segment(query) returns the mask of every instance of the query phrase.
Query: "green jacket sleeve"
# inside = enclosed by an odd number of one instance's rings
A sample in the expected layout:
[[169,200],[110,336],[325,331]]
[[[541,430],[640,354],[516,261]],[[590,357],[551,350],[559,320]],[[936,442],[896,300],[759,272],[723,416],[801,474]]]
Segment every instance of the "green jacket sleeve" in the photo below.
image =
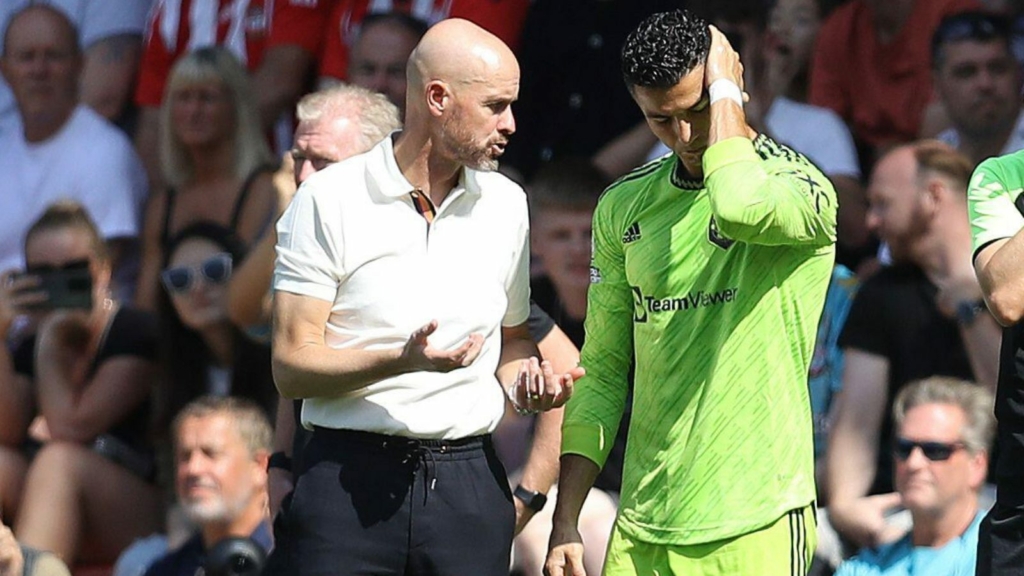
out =
[[1024,226],[1024,219],[1014,202],[1015,197],[1021,194],[1021,188],[1024,182],[1011,182],[1002,169],[1002,164],[1007,159],[991,158],[981,163],[974,172],[968,190],[968,206],[971,225],[973,250],[975,258],[980,249],[995,241],[1012,237]]
[[764,158],[749,139],[738,137],[719,142],[707,148],[703,160],[704,175],[713,213],[720,231],[729,238],[749,244],[823,246],[835,243],[837,199],[832,183],[802,156],[768,141],[761,144]]
[[[585,322],[586,338],[581,356],[581,364],[588,372],[576,385],[574,394],[566,406],[563,423],[562,454],[580,454],[602,467],[611,449],[624,410],[628,388],[628,371],[633,352],[632,322],[633,316],[633,297],[626,275],[623,249],[611,202],[602,201],[595,212],[593,223],[593,251],[587,313]],[[610,200],[607,193],[604,200]]]

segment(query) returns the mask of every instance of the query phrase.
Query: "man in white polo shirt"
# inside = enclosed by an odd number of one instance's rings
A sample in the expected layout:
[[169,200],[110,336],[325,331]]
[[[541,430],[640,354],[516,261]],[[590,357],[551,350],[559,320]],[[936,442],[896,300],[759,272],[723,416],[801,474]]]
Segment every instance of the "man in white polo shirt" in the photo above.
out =
[[547,410],[565,403],[582,368],[556,375],[547,362],[541,363],[525,322],[529,313],[528,218],[523,190],[494,170],[515,125],[510,106],[518,95],[519,69],[513,53],[495,36],[464,20],[446,20],[431,28],[409,58],[405,130],[363,154],[330,166],[307,179],[279,223],[274,306],[274,371],[283,396],[305,398],[301,420],[314,431],[272,556],[266,574],[507,574],[515,519],[512,497],[489,437],[503,415],[506,395],[520,411]]

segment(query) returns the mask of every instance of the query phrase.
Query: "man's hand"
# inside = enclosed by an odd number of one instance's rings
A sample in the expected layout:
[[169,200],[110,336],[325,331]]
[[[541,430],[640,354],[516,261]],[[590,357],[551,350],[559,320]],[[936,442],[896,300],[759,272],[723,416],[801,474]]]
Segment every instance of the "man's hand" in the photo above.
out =
[[544,568],[544,576],[586,576],[583,560],[584,554],[584,548],[580,534],[576,526],[562,526],[554,525],[550,541],[548,554]]
[[470,334],[466,340],[458,347],[450,351],[440,350],[431,346],[427,338],[437,330],[438,324],[435,319],[431,322],[415,331],[406,343],[402,353],[402,358],[417,370],[447,372],[468,366],[479,356],[484,340],[483,335],[476,333]]
[[744,86],[743,75],[743,67],[739,55],[733,48],[724,34],[713,25],[709,27],[711,35],[711,43],[705,67],[705,87],[709,88],[716,80],[724,79],[733,82],[743,91]]
[[555,374],[549,361],[539,362],[535,356],[522,361],[515,381],[508,391],[509,398],[515,408],[521,412],[532,412],[546,411],[564,405],[572,395],[574,382],[585,375],[585,370],[578,366],[563,374]]
[[281,164],[278,169],[274,174],[272,179],[277,195],[277,214],[281,215],[289,205],[297,190],[297,182],[298,176],[295,170],[295,165],[293,157],[290,151],[283,154]]
[[830,520],[838,532],[861,547],[875,547],[898,539],[903,536],[904,531],[887,523],[885,515],[887,511],[900,505],[902,501],[901,496],[896,492],[862,497],[842,507],[831,506]]
[[20,547],[17,542],[12,531],[5,525],[0,524],[0,576],[23,576],[24,559]]

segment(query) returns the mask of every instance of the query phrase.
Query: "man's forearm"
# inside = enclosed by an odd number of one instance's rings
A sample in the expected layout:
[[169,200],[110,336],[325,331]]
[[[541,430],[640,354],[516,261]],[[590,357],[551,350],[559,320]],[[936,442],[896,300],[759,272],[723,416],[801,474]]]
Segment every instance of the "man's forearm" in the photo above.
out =
[[1024,228],[1004,243],[985,261],[984,257],[985,248],[978,255],[977,276],[989,307],[1000,324],[1007,326],[1017,323],[1024,315],[1024,251]]
[[589,491],[593,485],[600,470],[597,464],[588,458],[575,454],[566,454],[561,456],[558,488],[558,497],[553,519],[553,525],[556,531],[561,527],[576,527],[583,504]]
[[970,365],[976,381],[994,394],[998,377],[999,357],[1001,344],[1002,332],[991,315],[982,311],[970,326],[961,325],[960,330]]
[[507,393],[515,383],[522,361],[534,357],[541,357],[537,346],[526,331],[524,336],[519,336],[505,339],[502,343],[501,353],[496,374],[500,384]]
[[286,352],[275,351],[273,361],[274,380],[281,395],[287,399],[340,396],[387,378],[411,371],[402,360],[402,348],[383,350],[360,350],[334,349],[324,345],[307,344],[298,346]]

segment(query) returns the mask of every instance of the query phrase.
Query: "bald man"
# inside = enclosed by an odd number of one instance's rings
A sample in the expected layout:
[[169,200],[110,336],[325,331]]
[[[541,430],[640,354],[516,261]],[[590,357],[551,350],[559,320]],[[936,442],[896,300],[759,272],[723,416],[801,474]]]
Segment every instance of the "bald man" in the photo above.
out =
[[[504,414],[506,397],[519,412],[544,411],[564,405],[583,370],[577,367],[557,374],[548,362],[542,362],[525,323],[529,313],[528,219],[522,189],[494,170],[516,125],[510,107],[518,96],[519,68],[513,53],[496,37],[463,19],[438,22],[410,55],[404,131],[362,154],[323,169],[307,178],[278,224],[273,337],[275,380],[285,398],[303,398],[302,423],[313,431],[290,501],[283,505],[268,574],[464,574],[504,576],[508,571],[510,549],[517,515],[503,470],[489,437]],[[543,504],[540,495],[520,494],[534,506]]]

